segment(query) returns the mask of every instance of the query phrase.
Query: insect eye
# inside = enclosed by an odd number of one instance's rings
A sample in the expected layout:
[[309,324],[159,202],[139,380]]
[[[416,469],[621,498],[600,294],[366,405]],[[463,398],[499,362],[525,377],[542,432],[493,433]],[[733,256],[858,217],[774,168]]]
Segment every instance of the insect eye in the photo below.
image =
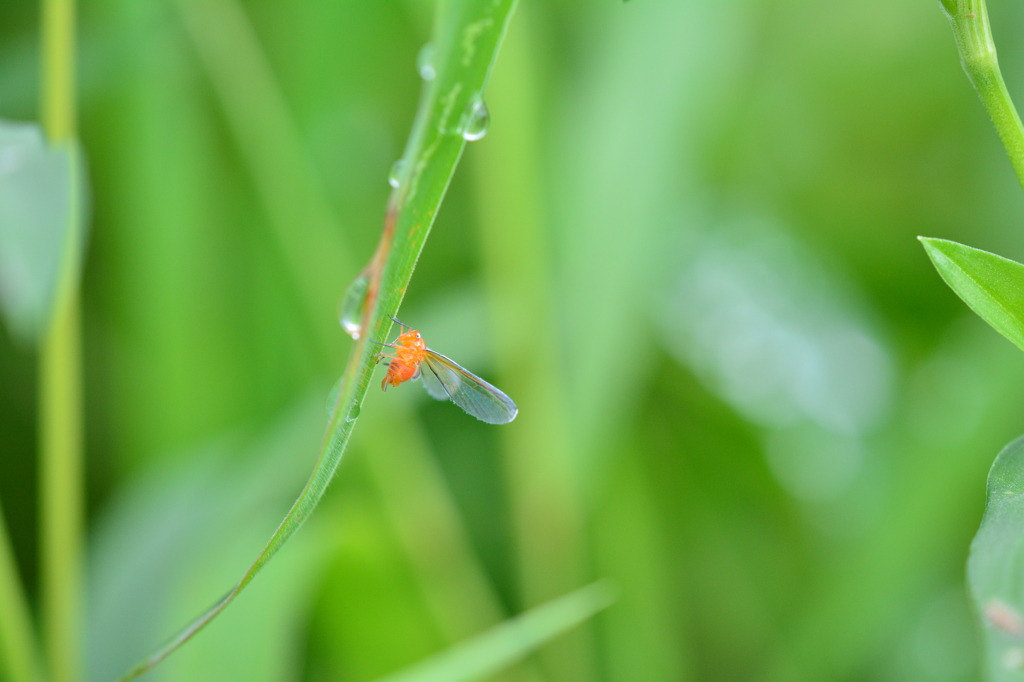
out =
[[417,332],[415,335],[415,338],[419,339],[421,338],[421,334]]

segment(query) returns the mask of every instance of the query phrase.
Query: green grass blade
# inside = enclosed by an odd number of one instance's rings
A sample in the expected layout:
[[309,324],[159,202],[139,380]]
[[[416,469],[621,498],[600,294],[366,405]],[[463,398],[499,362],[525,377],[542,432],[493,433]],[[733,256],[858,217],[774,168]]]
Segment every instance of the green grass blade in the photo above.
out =
[[520,659],[549,640],[584,621],[614,602],[613,592],[607,582],[599,581],[519,615],[465,642],[398,673],[383,678],[378,682],[465,682],[481,679]]
[[[181,0],[178,5],[186,27],[221,102],[226,121],[257,186],[267,215],[298,288],[304,292],[305,309],[311,328],[324,329],[315,319],[336,297],[336,290],[325,285],[337,276],[351,276],[355,272],[347,245],[339,244],[340,238],[324,187],[304,150],[298,128],[256,33],[245,12],[236,0],[197,1]],[[455,642],[501,621],[506,614],[470,546],[467,534],[445,483],[410,411],[398,401],[387,414],[368,414],[362,435],[369,451],[368,468],[413,565],[439,627],[449,641]],[[330,336],[324,337],[324,352],[333,352],[338,330],[328,319]],[[338,380],[328,399],[328,416],[332,415],[344,382]],[[312,249],[317,255],[315,263],[305,256]],[[306,224],[330,229],[301,229]]]
[[435,27],[434,43],[437,47],[434,79],[426,84],[426,91],[403,157],[405,161],[398,185],[390,198],[381,241],[365,272],[369,280],[361,323],[362,330],[349,358],[342,390],[311,477],[284,520],[241,580],[220,600],[183,629],[165,645],[123,676],[122,680],[131,680],[149,671],[218,615],[250,582],[312,512],[327,489],[351,435],[374,370],[376,347],[368,343],[369,339],[383,340],[391,328],[390,314],[396,313],[466,142],[463,133],[473,111],[477,109],[516,0],[463,0],[444,4]]
[[989,473],[986,506],[980,527],[971,545],[968,563],[968,583],[979,614],[985,649],[985,666],[988,681],[1019,680],[1024,665],[1024,605],[1024,529],[1024,439],[1018,439],[1009,445],[998,455]]
[[997,255],[950,241],[930,238],[919,238],[936,268],[943,279],[968,306],[1002,335],[1024,350],[1024,265]]
[[[187,33],[196,49],[220,101],[228,127],[250,172],[277,242],[288,263],[302,263],[301,267],[292,267],[292,274],[308,308],[319,312],[335,306],[338,292],[357,265],[342,238],[338,220],[327,198],[323,183],[303,145],[298,126],[254,29],[241,5],[235,0],[178,0],[177,5]],[[332,318],[325,315],[311,320],[320,353],[326,357],[337,346],[337,331]]]
[[397,535],[406,550],[418,581],[440,631],[448,642],[454,643],[503,620],[507,614],[476,555],[443,473],[438,467],[425,433],[415,420],[406,402],[396,400],[391,410],[365,414],[359,437],[365,454],[364,460]]
[[0,509],[0,679],[5,679],[11,682],[33,682],[40,679],[37,667],[37,649],[28,606],[18,573],[14,555],[8,539],[2,509]]
[[[524,7],[509,35],[488,97],[502,114],[501,127],[472,151],[471,164],[476,182],[482,267],[493,321],[492,343],[499,384],[523,403],[537,407],[502,431],[503,461],[515,538],[519,604],[524,608],[538,605],[587,581],[584,503],[573,443],[581,435],[569,425],[564,369],[552,293],[556,288],[550,242],[553,232],[545,216],[540,141],[541,66],[547,56],[533,33],[533,15]],[[596,679],[592,629],[581,628],[539,652],[538,663],[546,678],[571,682]]]

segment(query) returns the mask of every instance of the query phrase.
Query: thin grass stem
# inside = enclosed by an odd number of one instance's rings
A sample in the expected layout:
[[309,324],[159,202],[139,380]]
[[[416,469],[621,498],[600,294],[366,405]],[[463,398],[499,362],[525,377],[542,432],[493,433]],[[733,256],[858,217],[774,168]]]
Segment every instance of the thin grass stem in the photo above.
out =
[[[525,605],[531,607],[572,590],[587,581],[583,506],[579,474],[574,463],[565,399],[564,375],[558,361],[558,331],[551,302],[553,283],[540,180],[538,174],[540,153],[530,141],[540,139],[538,74],[525,15],[510,34],[489,99],[496,111],[503,111],[501,132],[496,130],[474,150],[474,176],[477,181],[483,270],[493,313],[493,337],[500,381],[519,401],[534,408],[501,431],[517,548],[519,577]],[[596,678],[590,629],[586,626],[545,647],[539,654],[547,679],[581,681]]]
[[[79,649],[83,519],[83,428],[80,341],[79,274],[80,230],[71,229],[67,233],[51,319],[41,349],[39,375],[40,466],[41,503],[41,596],[44,651],[50,678],[54,682],[78,681],[81,667]],[[75,84],[75,8],[73,0],[44,0],[42,7],[42,121],[50,145],[73,144],[76,133]]]
[[288,263],[307,309],[310,327],[315,330],[316,350],[328,366],[336,366],[337,328],[330,317],[322,314],[336,303],[337,293],[354,274],[357,265],[343,239],[340,224],[320,177],[304,145],[299,128],[257,34],[243,7],[235,0],[178,0],[176,4],[187,34],[197,52],[222,107],[227,125],[255,184],[258,195],[274,237]]

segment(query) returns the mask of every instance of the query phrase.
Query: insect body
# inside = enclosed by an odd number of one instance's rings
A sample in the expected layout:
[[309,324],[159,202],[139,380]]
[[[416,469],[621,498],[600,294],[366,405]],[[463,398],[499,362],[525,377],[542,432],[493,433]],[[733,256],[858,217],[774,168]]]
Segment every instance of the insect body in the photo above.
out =
[[391,346],[395,350],[388,364],[388,371],[382,382],[382,390],[386,391],[388,386],[397,386],[406,381],[419,378],[421,371],[421,366],[426,356],[427,350],[425,342],[419,332],[415,330],[410,330],[401,334]]
[[401,326],[403,331],[392,344],[381,344],[395,349],[391,355],[381,353],[376,357],[389,359],[387,373],[382,382],[382,389],[386,391],[388,386],[396,386],[413,379],[421,378],[425,388],[432,397],[441,400],[450,399],[471,415],[487,423],[498,424],[508,423],[516,417],[518,409],[514,402],[500,390],[466,370],[447,357],[429,349],[419,332],[411,329],[396,319],[391,318]]

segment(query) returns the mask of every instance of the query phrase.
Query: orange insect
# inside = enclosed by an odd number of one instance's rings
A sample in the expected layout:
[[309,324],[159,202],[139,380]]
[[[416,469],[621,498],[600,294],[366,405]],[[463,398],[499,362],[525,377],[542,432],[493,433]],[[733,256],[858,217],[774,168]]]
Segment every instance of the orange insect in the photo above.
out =
[[518,409],[514,402],[503,392],[460,366],[449,358],[428,348],[420,333],[392,317],[403,329],[393,344],[379,344],[395,349],[391,355],[380,353],[374,357],[388,358],[388,371],[382,382],[382,390],[386,391],[388,386],[397,386],[407,381],[420,378],[429,394],[436,399],[443,400],[449,399],[469,414],[487,423],[498,424],[508,423],[516,417]]

